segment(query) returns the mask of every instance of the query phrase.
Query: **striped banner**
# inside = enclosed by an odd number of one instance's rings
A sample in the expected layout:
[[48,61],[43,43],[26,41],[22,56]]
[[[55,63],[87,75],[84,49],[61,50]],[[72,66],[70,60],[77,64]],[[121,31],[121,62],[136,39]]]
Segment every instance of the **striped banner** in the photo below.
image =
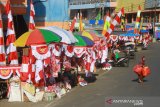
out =
[[110,26],[110,27],[107,31],[105,35],[106,38],[109,39],[109,37],[112,32],[113,30],[114,32],[114,28],[117,24],[121,22],[120,18],[123,13],[124,15],[124,8],[122,8],[120,12],[116,15]]
[[16,48],[13,44],[16,38],[13,24],[13,19],[11,10],[10,6],[10,2],[8,0],[6,6],[6,11],[8,16],[8,20],[7,25],[8,25],[7,32],[6,36],[7,36],[6,44],[8,47],[7,48],[7,52],[6,52],[8,56],[8,62],[11,64],[18,64],[18,57]]
[[140,5],[138,8],[138,9],[136,21],[135,26],[134,32],[135,34],[139,34],[140,19],[141,9]]
[[35,12],[34,7],[32,1],[33,0],[30,0],[30,15],[29,26],[29,30],[34,30],[35,28],[35,24],[34,20]]
[[102,35],[104,35],[104,37],[107,31],[110,26],[111,17],[110,19],[109,14],[109,13],[108,11],[105,19],[104,27],[103,28]]

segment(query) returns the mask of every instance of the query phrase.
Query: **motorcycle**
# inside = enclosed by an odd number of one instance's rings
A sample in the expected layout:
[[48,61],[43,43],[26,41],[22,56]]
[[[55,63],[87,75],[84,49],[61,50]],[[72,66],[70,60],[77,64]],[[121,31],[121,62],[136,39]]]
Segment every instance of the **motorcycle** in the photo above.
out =
[[108,63],[110,63],[113,67],[117,66],[124,67],[129,67],[129,58],[127,54],[126,53],[125,51],[125,56],[123,57],[121,57],[117,59],[116,60],[116,56],[113,52],[110,59],[109,61],[108,59]]

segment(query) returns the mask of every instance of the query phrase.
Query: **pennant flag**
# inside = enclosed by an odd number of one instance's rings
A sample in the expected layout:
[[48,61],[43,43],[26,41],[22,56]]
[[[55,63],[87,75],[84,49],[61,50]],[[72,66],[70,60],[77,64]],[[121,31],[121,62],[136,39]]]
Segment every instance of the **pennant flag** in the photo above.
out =
[[122,31],[125,31],[125,16],[123,14],[121,17],[121,27]]
[[98,24],[98,20],[102,19],[101,18],[101,9],[100,9],[95,19],[96,19],[96,24]]
[[8,26],[7,31],[6,37],[7,36],[6,44],[8,47],[7,48],[7,52],[6,52],[8,56],[8,62],[11,64],[18,64],[18,57],[16,47],[12,44],[15,42],[16,36],[15,38],[15,33],[13,23],[13,19],[11,10],[10,3],[8,0],[6,5],[5,9],[6,7],[6,12],[8,16],[7,18],[8,18],[7,26],[8,24],[7,28]]
[[108,40],[110,35],[114,29],[115,26],[119,23],[120,23],[121,20],[120,19],[121,15],[125,14],[124,13],[124,8],[122,8],[120,12],[116,15],[111,24],[109,29],[107,31],[105,35],[105,36]]
[[2,65],[6,64],[5,53],[4,41],[3,32],[3,26],[2,22],[1,11],[0,12],[0,65]]
[[138,32],[140,24],[140,20],[141,8],[139,4],[137,15],[135,26],[134,32],[135,34],[139,34],[139,30]]
[[33,0],[30,0],[30,13],[29,26],[29,30],[34,30],[35,28],[35,24],[34,20],[35,12],[34,7],[32,1]]
[[110,22],[111,18],[109,17],[109,13],[108,11],[105,19],[104,27],[103,28],[102,35],[105,35],[107,31],[110,26]]
[[79,31],[83,31],[83,27],[82,18],[82,13],[80,13],[80,17],[79,26]]
[[76,22],[76,16],[75,16],[72,22],[70,29],[70,30],[72,33]]

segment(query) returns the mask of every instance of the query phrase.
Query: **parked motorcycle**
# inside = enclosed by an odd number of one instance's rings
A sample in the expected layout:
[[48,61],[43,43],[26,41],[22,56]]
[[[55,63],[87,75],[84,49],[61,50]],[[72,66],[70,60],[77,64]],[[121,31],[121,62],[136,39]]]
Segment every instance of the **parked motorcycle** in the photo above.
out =
[[114,67],[115,66],[128,67],[129,67],[129,58],[127,54],[125,52],[125,56],[123,57],[119,57],[121,58],[116,59],[116,55],[114,53],[111,55],[111,59],[107,61],[109,62],[107,63],[109,63]]

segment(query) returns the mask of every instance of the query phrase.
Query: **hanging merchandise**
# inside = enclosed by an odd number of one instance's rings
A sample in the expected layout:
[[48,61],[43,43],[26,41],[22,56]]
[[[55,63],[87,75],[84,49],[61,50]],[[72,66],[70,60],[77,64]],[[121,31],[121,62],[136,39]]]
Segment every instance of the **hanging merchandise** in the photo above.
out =
[[117,42],[118,40],[118,36],[116,35],[110,35],[110,38],[112,42]]
[[79,58],[85,54],[86,50],[86,48],[84,47],[74,47],[74,52],[78,58]]
[[29,26],[29,30],[34,30],[35,28],[35,24],[34,20],[35,14],[34,6],[32,0],[30,0],[30,15]]
[[57,58],[54,54],[53,52],[51,56],[50,68],[52,72],[52,76],[54,77],[58,77],[58,72],[60,72],[60,58]]
[[5,53],[5,49],[4,42],[3,31],[3,27],[2,22],[1,11],[0,13],[0,65],[5,65],[6,63],[6,61],[5,56],[6,58]]
[[71,57],[74,55],[73,46],[69,45],[67,45],[63,44],[63,46],[65,53],[66,56]]
[[13,44],[14,43],[16,38],[14,29],[13,20],[12,13],[10,5],[10,1],[7,1],[6,8],[8,19],[8,23],[7,21],[8,25],[7,32],[6,37],[7,35],[6,44],[8,47],[7,48],[7,52],[6,52],[8,56],[8,62],[11,64],[18,64],[18,56],[16,48]]
[[50,53],[52,53],[56,56],[61,56],[62,50],[61,45],[57,44],[50,44],[49,46],[49,50],[50,48],[52,52]]
[[50,59],[49,61],[51,55],[50,51],[47,45],[39,45],[35,46],[31,46],[32,50],[32,55],[37,59],[35,63],[36,68],[34,69],[36,69],[35,72],[35,80],[37,83],[42,79],[44,79],[44,66],[46,66],[50,63]]

